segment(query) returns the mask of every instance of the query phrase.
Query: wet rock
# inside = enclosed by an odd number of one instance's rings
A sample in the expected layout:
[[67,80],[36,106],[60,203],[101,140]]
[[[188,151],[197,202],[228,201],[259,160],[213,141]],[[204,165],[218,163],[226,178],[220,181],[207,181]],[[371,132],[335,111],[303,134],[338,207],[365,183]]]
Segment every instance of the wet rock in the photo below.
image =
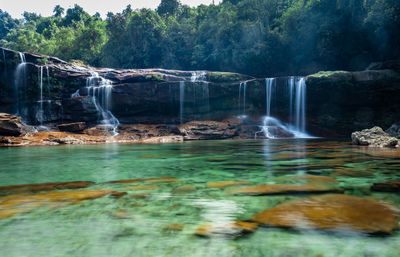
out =
[[393,147],[397,145],[398,141],[396,138],[392,137],[388,134],[382,130],[382,128],[376,126],[370,129],[365,129],[361,131],[357,131],[352,133],[351,137],[352,139],[352,143],[356,145],[362,145],[376,147]]
[[373,177],[374,175],[373,173],[366,171],[356,170],[339,168],[337,169],[336,169],[334,173],[330,174],[335,177],[341,176],[350,177]]
[[310,185],[334,185],[340,183],[335,178],[324,176],[304,175],[299,175],[297,176],[289,176],[281,177],[274,179],[275,182],[284,183],[307,184]]
[[241,185],[250,184],[250,182],[248,181],[218,181],[214,182],[208,182],[206,186],[209,188],[223,188],[237,185]]
[[32,129],[28,127],[22,123],[21,117],[16,116],[5,113],[0,113],[0,136],[19,136],[32,130]]
[[398,123],[392,124],[390,128],[386,130],[386,134],[387,132],[390,136],[395,137],[399,139],[400,139],[400,122]]
[[386,192],[400,192],[400,181],[391,181],[389,182],[384,182],[374,183],[371,188],[371,190],[375,191]]
[[72,189],[85,188],[90,186],[94,184],[94,182],[86,181],[74,181],[72,182],[56,182],[52,183],[30,184],[17,185],[5,186],[1,186],[0,189],[0,194],[14,194],[32,192],[32,193],[44,191],[48,191],[68,189]]
[[167,225],[164,229],[164,230],[169,231],[173,231],[175,232],[182,231],[184,226],[183,224],[171,224]]
[[112,183],[127,184],[141,182],[145,181],[149,181],[156,180],[154,181],[165,180],[176,180],[176,178],[172,177],[164,176],[166,177],[161,177],[145,178],[127,179],[111,181],[107,182],[108,183]]
[[147,198],[151,196],[151,194],[131,194],[130,197],[138,199],[143,199]]
[[84,122],[76,122],[74,123],[70,123],[62,124],[58,125],[59,130],[65,132],[73,132],[77,133],[78,132],[82,132],[86,127],[86,123]]
[[167,178],[163,178],[147,180],[144,182],[150,184],[169,183],[172,183],[181,181],[180,179],[169,177],[171,178],[165,177]]
[[195,191],[198,189],[194,186],[190,186],[186,185],[187,186],[182,186],[178,187],[173,190],[173,193],[190,193]]
[[127,212],[129,211],[120,210],[119,211],[115,211],[111,216],[118,219],[131,219],[132,217],[131,213]]
[[140,141],[140,142],[145,143],[151,144],[168,143],[181,142],[183,141],[183,137],[181,136],[162,136],[160,137],[155,137],[145,138],[141,140]]
[[343,190],[339,188],[331,187],[327,186],[307,185],[282,184],[268,184],[266,185],[260,185],[245,187],[235,188],[227,191],[228,194],[235,195],[255,195],[253,196],[262,195],[287,194],[313,193],[322,193],[337,192],[335,193],[343,192]]
[[116,199],[120,198],[125,195],[127,195],[127,192],[121,192],[115,191],[111,193],[110,192],[110,197],[112,198],[116,198]]
[[237,221],[239,222],[234,222],[226,224],[212,224],[210,223],[204,224],[197,228],[196,232],[195,230],[195,235],[202,237],[211,237],[217,235],[233,236],[234,237],[254,232],[257,228],[259,224],[249,222],[245,222]]
[[178,129],[183,136],[185,140],[199,140],[222,139],[233,138],[237,130],[234,126],[230,126],[228,122],[206,121],[192,121],[178,126]]
[[129,190],[133,191],[138,190],[155,190],[159,188],[155,186],[136,186],[138,187],[133,187],[126,189]]
[[391,234],[398,226],[399,210],[394,206],[376,201],[378,200],[361,198],[347,195],[335,194],[326,195],[300,199],[283,203],[255,215],[250,219],[254,222],[265,225],[285,228],[316,229],[340,231],[353,231],[376,234]]
[[94,199],[102,197],[111,193],[113,191],[107,190],[90,190],[82,191],[62,191],[50,192],[34,194],[15,194],[7,196],[0,197],[0,219],[5,218],[11,217],[15,215],[29,212],[40,207],[49,206],[47,207],[61,207],[66,206],[72,204],[77,204],[84,200]]

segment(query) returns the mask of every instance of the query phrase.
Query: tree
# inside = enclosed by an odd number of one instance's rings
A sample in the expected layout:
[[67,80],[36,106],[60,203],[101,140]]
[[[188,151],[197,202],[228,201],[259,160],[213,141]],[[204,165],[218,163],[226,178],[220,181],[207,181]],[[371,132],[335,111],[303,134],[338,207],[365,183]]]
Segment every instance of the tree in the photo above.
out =
[[161,16],[166,16],[175,15],[179,9],[179,8],[181,5],[179,1],[177,0],[162,0],[160,4],[157,9],[157,13]]
[[57,18],[62,17],[62,16],[64,13],[65,9],[59,5],[56,5],[53,10],[54,15],[53,16]]

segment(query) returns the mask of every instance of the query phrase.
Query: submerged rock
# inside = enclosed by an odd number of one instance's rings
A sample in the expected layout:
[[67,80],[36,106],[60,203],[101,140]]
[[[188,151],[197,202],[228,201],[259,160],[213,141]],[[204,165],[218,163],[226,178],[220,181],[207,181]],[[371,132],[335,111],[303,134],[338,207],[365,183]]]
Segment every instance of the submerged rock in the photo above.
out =
[[233,236],[234,237],[254,232],[257,228],[258,224],[250,222],[246,222],[236,221],[238,222],[234,222],[226,224],[212,224],[210,223],[204,224],[197,228],[196,232],[195,230],[195,235],[202,237],[211,237],[217,235]]
[[313,185],[334,185],[340,183],[335,178],[324,176],[304,175],[299,175],[297,176],[289,176],[281,177],[274,179],[275,182],[286,183],[295,183]]
[[392,181],[388,182],[382,182],[374,183],[371,188],[373,191],[390,192],[400,192],[400,181]]
[[286,194],[310,193],[325,193],[334,192],[338,193],[343,192],[343,189],[333,187],[317,185],[305,185],[283,184],[268,184],[266,185],[260,185],[245,187],[235,188],[227,191],[228,194],[237,195],[263,195]]
[[34,194],[18,194],[0,197],[0,219],[4,218],[8,218],[18,214],[26,213],[41,207],[47,206],[52,207],[60,207],[60,203],[62,204],[61,207],[73,204],[77,204],[84,200],[100,198],[113,192],[109,190],[86,190],[84,191],[64,191],[50,192]]
[[252,221],[260,224],[285,228],[316,229],[340,231],[352,231],[376,234],[391,234],[398,226],[399,217],[400,211],[394,206],[379,202],[373,199],[366,199],[347,195],[331,194],[330,195],[318,196],[300,199],[283,203],[255,215],[251,219]]
[[398,141],[397,139],[384,132],[382,128],[376,126],[370,129],[365,129],[361,131],[357,131],[352,133],[351,135],[352,141],[353,144],[358,145],[362,145],[376,147],[393,147],[397,145]]
[[209,188],[223,188],[237,185],[241,185],[250,184],[250,182],[248,181],[217,181],[213,182],[208,182],[206,186]]
[[335,172],[331,174],[331,175],[335,177],[339,176],[350,177],[372,177],[375,175],[372,173],[367,171],[355,170],[349,169],[339,168],[335,170]]
[[0,194],[10,194],[10,193],[14,194],[30,192],[51,191],[55,190],[72,189],[85,188],[90,186],[94,184],[94,182],[86,181],[74,181],[72,182],[55,182],[51,183],[31,184],[16,185],[6,186],[1,186],[0,189]]

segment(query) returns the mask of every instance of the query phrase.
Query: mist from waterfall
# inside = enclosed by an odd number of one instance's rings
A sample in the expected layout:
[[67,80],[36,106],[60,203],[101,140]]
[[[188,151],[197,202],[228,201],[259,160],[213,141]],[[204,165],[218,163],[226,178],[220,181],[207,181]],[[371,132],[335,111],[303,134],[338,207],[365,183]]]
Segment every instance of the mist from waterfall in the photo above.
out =
[[[120,124],[118,119],[114,116],[110,110],[112,103],[112,88],[113,90],[112,82],[102,77],[95,71],[90,71],[91,76],[86,80],[87,95],[92,97],[94,105],[96,109],[100,115],[100,123],[106,126],[111,128],[114,133],[114,135],[118,135],[117,129]],[[74,93],[79,95],[79,93]]]

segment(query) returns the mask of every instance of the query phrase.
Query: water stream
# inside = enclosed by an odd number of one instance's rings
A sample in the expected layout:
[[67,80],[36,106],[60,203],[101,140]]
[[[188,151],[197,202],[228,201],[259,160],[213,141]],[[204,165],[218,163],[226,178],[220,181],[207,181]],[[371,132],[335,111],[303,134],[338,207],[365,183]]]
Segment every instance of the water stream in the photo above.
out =
[[14,92],[15,96],[14,96],[16,100],[15,115],[20,115],[20,97],[19,92],[21,87],[26,88],[26,63],[25,54],[21,52],[19,52],[20,63],[17,65],[14,76]]

